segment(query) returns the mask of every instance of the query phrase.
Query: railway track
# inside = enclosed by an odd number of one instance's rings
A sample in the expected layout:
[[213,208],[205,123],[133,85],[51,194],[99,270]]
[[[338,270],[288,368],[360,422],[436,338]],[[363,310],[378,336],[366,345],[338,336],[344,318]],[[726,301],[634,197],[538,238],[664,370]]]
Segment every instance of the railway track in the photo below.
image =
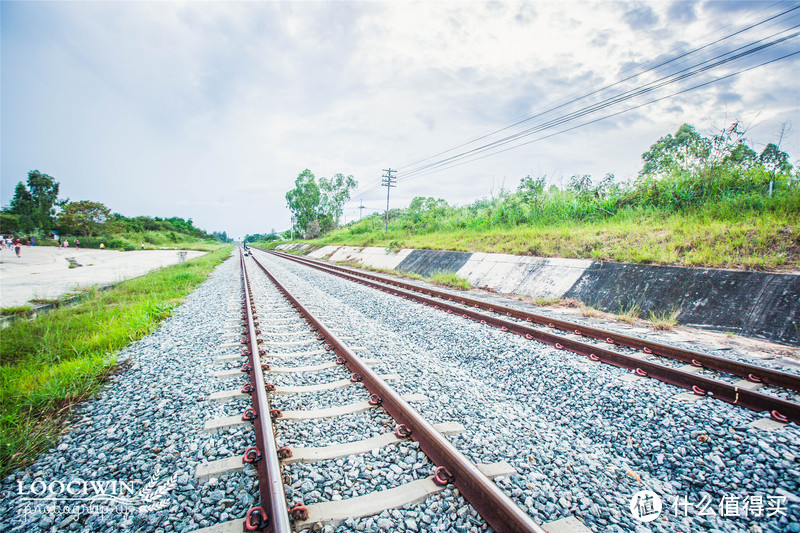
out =
[[[251,262],[261,270],[284,300],[272,299],[270,307],[259,312],[251,286],[246,257],[240,252],[242,305],[241,328],[242,356],[225,358],[224,362],[242,363],[241,368],[218,373],[216,377],[246,376],[240,390],[234,389],[215,394],[211,399],[223,401],[250,395],[251,404],[241,414],[206,422],[206,431],[218,431],[245,423],[253,423],[256,442],[241,456],[234,456],[203,464],[197,468],[196,477],[203,480],[254,465],[258,475],[260,505],[251,508],[243,518],[205,528],[203,532],[252,531],[286,532],[328,523],[339,523],[350,517],[375,515],[385,510],[415,503],[451,485],[455,486],[486,522],[497,531],[542,533],[546,531],[517,506],[490,478],[514,473],[513,469],[505,462],[483,465],[473,464],[442,435],[464,431],[459,424],[431,424],[408,403],[423,398],[398,394],[386,381],[396,375],[380,375],[371,368],[372,361],[359,357],[331,327],[327,326],[295,297],[254,257]],[[325,461],[406,441],[415,441],[432,465],[432,475],[393,488],[356,497],[346,501],[339,500],[308,505],[298,501],[289,506],[285,493],[281,463]],[[275,440],[276,426],[289,421],[325,418],[361,412],[369,409],[382,409],[397,423],[394,431],[360,440],[320,447],[279,447]],[[362,389],[364,400],[350,404],[313,410],[282,411],[272,406],[268,394],[321,393],[351,386]],[[333,381],[316,380],[312,385],[281,386],[265,382],[264,376],[276,373],[312,373],[331,368],[350,377]],[[308,364],[308,358],[319,358],[324,362],[314,365],[282,367],[274,366],[276,360],[302,360]],[[287,347],[291,351],[268,351]]]
[[[11,531],[188,531],[198,527],[213,531],[422,531],[530,530],[565,531],[634,531],[639,525],[628,506],[634,493],[651,489],[663,499],[663,510],[652,531],[789,531],[799,521],[800,433],[795,425],[759,418],[761,414],[690,392],[699,402],[674,401],[674,387],[636,374],[643,358],[679,370],[686,360],[666,358],[657,344],[628,346],[636,340],[585,329],[577,336],[569,323],[507,311],[494,303],[457,301],[459,295],[418,286],[401,288],[391,279],[319,263],[319,268],[256,251],[253,258],[238,256],[227,262],[157,331],[126,351],[133,362],[100,397],[87,403],[59,444],[29,468],[1,481],[5,505],[0,507],[0,529]],[[96,514],[85,509],[66,514],[49,511],[52,493],[82,480],[89,486],[126,483],[124,514]],[[765,513],[747,517],[678,515],[675,505],[698,504],[708,495],[716,506],[726,497],[763,501]],[[410,405],[460,452],[467,477],[435,450],[448,444],[424,444],[426,422],[389,412],[393,403]],[[637,368],[602,366],[588,357],[557,351],[562,338],[587,343],[593,354],[613,364],[600,347],[633,358]],[[795,401],[795,389],[775,385],[788,378],[757,368],[746,384],[785,402]],[[498,491],[512,511],[486,510],[463,482],[476,470],[479,490]],[[694,373],[732,386],[740,376],[690,363]],[[261,263],[293,299],[264,274]],[[769,501],[784,501],[767,516]],[[542,342],[533,341],[545,333],[557,335]],[[750,426],[768,420],[773,428]],[[682,352],[701,363],[696,352]]]
[[[800,404],[793,400],[800,389],[800,376],[793,374],[642,339],[550,317],[402,281],[280,252],[263,250],[271,255],[300,264],[451,314],[455,314],[474,321],[585,356],[592,360],[631,370],[633,379],[649,377],[692,391],[685,399],[708,396],[758,412],[768,412],[772,420],[778,423],[800,422]],[[719,379],[726,375],[741,378],[737,381]],[[704,370],[716,373],[714,378],[701,375]],[[769,394],[758,391],[766,386],[775,393]],[[675,366],[674,362],[683,362],[684,366]]]

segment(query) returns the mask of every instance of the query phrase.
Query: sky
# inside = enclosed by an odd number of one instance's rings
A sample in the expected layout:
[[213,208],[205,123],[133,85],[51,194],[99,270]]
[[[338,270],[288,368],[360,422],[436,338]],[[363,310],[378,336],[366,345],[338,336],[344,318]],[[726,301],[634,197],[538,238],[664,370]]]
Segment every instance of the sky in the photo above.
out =
[[[379,186],[383,169],[398,169],[398,186],[391,191],[391,207],[405,206],[414,196],[435,196],[459,206],[516,187],[523,176],[546,176],[550,183],[563,184],[575,173],[631,179],[641,167],[641,154],[658,139],[688,122],[708,136],[739,120],[752,147],[759,153],[767,142],[779,143],[795,163],[800,153],[800,55],[776,59],[800,51],[800,8],[732,36],[736,32],[798,6],[799,2],[607,2],[14,2],[2,1],[0,11],[0,203],[7,206],[15,186],[33,168],[57,178],[62,198],[98,201],[124,216],[190,217],[198,227],[234,237],[287,229],[291,220],[284,196],[306,167],[317,176],[353,175],[360,185],[345,209],[343,222],[358,218],[362,201],[365,214],[385,209],[386,189]],[[532,134],[500,147],[512,149],[476,160],[457,159],[432,171],[412,173],[420,161],[435,162],[529,127],[538,127]],[[677,82],[595,110],[587,108],[703,62],[709,68]],[[715,67],[711,59],[739,48],[782,38],[787,40]],[[526,122],[451,152],[444,152],[526,118]]]

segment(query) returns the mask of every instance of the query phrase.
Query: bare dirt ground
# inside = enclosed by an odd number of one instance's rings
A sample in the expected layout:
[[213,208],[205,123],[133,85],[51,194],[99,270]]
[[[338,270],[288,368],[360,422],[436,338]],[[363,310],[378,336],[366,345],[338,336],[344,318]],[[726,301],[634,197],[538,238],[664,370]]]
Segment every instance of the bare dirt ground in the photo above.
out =
[[[179,263],[181,259],[178,250],[151,250],[122,252],[113,250],[79,249],[37,246],[33,247],[23,246],[19,259],[13,250],[3,248],[0,252],[0,307],[11,307],[25,305],[35,299],[44,300],[55,299],[79,287],[104,286],[142,275],[151,270]],[[198,251],[185,251],[185,261],[206,253]]]

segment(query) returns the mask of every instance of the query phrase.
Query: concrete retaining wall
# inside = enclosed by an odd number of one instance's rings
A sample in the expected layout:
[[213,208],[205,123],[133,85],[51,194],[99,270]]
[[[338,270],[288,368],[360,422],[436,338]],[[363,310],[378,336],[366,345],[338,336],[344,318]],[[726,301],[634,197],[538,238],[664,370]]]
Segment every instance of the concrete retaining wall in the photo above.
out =
[[[466,279],[474,286],[490,288],[499,292],[546,298],[575,298],[603,311],[615,313],[637,304],[643,317],[650,313],[679,311],[678,322],[690,326],[726,331],[800,347],[800,275],[598,262],[587,260],[531,257],[497,254],[405,249],[393,253],[378,247],[363,248],[327,246],[309,253],[314,258],[359,263],[375,268],[411,272],[428,276],[438,271],[453,272]],[[280,245],[278,249],[298,249],[297,245]]]

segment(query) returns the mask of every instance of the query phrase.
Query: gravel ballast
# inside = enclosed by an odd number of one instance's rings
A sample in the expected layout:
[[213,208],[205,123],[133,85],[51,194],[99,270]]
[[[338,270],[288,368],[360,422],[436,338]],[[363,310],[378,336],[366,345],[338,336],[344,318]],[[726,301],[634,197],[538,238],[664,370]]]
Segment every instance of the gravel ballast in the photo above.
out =
[[[389,383],[402,394],[423,393],[428,401],[413,404],[431,423],[459,421],[467,431],[448,438],[475,463],[509,462],[518,473],[496,479],[497,484],[540,524],[571,516],[577,517],[592,530],[617,532],[740,531],[749,533],[799,531],[800,432],[794,423],[772,433],[746,426],[763,415],[706,398],[689,404],[672,399],[682,390],[651,379],[623,382],[628,372],[401,299],[267,254],[254,254],[309,309],[365,350],[358,355],[379,360],[374,371],[401,375]],[[244,398],[222,403],[209,400],[211,393],[241,388],[242,378],[218,380],[213,373],[238,368],[244,359],[218,363],[217,357],[238,354],[241,348],[220,346],[239,341],[236,326],[240,308],[238,253],[228,260],[153,333],[118,354],[131,365],[112,379],[103,394],[79,407],[64,437],[33,465],[1,481],[0,531],[190,531],[243,516],[259,499],[253,468],[198,482],[194,471],[200,463],[243,453],[254,441],[252,426],[245,425],[211,434],[202,431],[206,420],[239,414],[250,401]],[[357,496],[432,475],[434,466],[412,441],[365,453],[317,463],[284,465],[287,499],[308,504]],[[488,526],[452,486],[418,504],[322,528],[326,531],[484,531]],[[329,419],[275,422],[278,445],[315,446],[358,440],[394,430],[394,422],[382,409]],[[309,330],[250,259],[247,267],[265,341],[292,342],[315,338],[313,334],[285,335]],[[122,498],[112,513],[85,505],[75,513],[63,513],[66,501],[28,501],[40,487],[79,486],[85,480],[90,496],[98,492],[90,482],[117,482],[114,491]],[[366,400],[367,394],[360,383],[335,391],[271,396],[272,405],[283,410],[316,409]],[[343,367],[310,373],[265,373],[265,380],[279,385],[310,385],[350,378]],[[629,505],[633,494],[649,488],[664,501],[659,518],[647,523],[634,520]],[[272,366],[307,366],[332,361],[331,353],[268,359]],[[319,350],[322,342],[266,347],[269,352],[291,353]],[[736,499],[741,516],[720,516],[720,504]],[[761,516],[755,515],[760,497]]]
[[[199,463],[242,452],[253,438],[250,426],[210,435],[202,431],[205,420],[235,412],[228,406],[205,400],[213,392],[232,388],[232,382],[213,379],[211,374],[225,367],[213,361],[221,355],[239,353],[237,348],[219,349],[236,329],[224,329],[225,318],[239,317],[239,267],[236,258],[225,261],[154,333],[127,347],[117,355],[125,369],[111,378],[105,390],[94,399],[78,406],[57,446],[38,458],[32,466],[16,472],[2,480],[3,503],[0,509],[0,531],[188,531],[241,516],[257,501],[258,493],[253,488],[255,473],[250,469],[198,484],[193,475]],[[94,499],[101,491],[121,499]]]
[[[497,482],[540,524],[575,515],[596,531],[800,531],[800,509],[798,502],[800,431],[793,423],[773,433],[748,427],[748,423],[767,416],[707,398],[691,403],[673,399],[684,390],[650,379],[624,382],[630,372],[599,363],[392,296],[295,263],[256,252],[256,256],[304,305],[321,311],[329,323],[346,331],[355,344],[368,348],[361,356],[382,359],[381,372],[397,372],[403,378],[392,384],[402,393],[422,392],[431,401],[415,405],[430,422],[459,421],[467,427],[466,433],[450,438],[474,462],[508,461],[519,473]],[[634,494],[648,488],[660,496],[664,507],[658,519],[645,524],[633,518],[629,505]],[[393,529],[404,530],[403,516],[393,518]]]

